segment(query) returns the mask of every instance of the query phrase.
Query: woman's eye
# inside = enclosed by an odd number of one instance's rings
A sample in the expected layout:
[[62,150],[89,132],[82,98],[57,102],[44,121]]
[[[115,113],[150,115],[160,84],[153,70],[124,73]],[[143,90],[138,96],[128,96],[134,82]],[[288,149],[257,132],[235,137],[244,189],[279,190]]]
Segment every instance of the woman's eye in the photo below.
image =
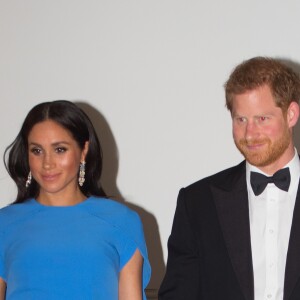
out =
[[41,149],[37,148],[33,148],[29,151],[32,151],[30,152],[36,155],[38,155],[43,151]]
[[64,147],[58,147],[54,150],[58,153],[63,153],[67,151],[68,150]]

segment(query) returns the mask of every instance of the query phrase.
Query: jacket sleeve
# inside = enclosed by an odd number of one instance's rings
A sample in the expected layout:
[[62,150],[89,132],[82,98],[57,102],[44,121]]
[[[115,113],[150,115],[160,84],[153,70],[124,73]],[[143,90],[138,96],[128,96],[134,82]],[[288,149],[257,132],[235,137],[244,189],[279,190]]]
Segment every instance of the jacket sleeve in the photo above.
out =
[[189,217],[185,195],[185,190],[181,189],[179,193],[171,234],[168,241],[168,258],[166,272],[165,276],[159,291],[158,299],[161,300],[200,300],[199,263],[199,255],[197,243]]

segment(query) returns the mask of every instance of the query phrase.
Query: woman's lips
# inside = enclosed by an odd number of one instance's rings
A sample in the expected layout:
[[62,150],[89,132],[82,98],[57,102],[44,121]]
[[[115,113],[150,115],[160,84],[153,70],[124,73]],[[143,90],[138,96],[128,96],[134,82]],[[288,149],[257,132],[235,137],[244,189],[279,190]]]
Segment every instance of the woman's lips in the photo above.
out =
[[43,175],[41,176],[44,181],[53,181],[60,175],[58,174],[52,174],[50,175]]

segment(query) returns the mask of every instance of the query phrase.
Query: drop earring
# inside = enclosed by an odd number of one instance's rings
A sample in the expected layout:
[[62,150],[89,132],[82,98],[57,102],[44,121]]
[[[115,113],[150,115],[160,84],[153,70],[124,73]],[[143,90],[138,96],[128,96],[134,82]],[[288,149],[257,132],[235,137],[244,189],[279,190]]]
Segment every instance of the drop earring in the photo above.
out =
[[27,189],[30,185],[32,181],[32,176],[31,171],[30,171],[27,178],[26,184],[25,185]]
[[85,162],[81,162],[80,164],[79,173],[78,182],[81,187],[82,187],[85,181],[85,164],[86,164]]

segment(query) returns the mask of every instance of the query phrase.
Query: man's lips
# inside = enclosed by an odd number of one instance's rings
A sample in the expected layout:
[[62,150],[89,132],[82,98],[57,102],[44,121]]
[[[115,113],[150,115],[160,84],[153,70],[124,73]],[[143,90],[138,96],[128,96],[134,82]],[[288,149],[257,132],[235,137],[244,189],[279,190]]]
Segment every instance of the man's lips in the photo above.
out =
[[260,143],[258,144],[245,144],[246,147],[250,150],[256,150],[264,146],[264,143]]
[[239,143],[242,147],[251,151],[252,150],[259,150],[266,145],[270,143],[269,142],[268,140],[256,140],[248,141],[244,139],[241,139]]

